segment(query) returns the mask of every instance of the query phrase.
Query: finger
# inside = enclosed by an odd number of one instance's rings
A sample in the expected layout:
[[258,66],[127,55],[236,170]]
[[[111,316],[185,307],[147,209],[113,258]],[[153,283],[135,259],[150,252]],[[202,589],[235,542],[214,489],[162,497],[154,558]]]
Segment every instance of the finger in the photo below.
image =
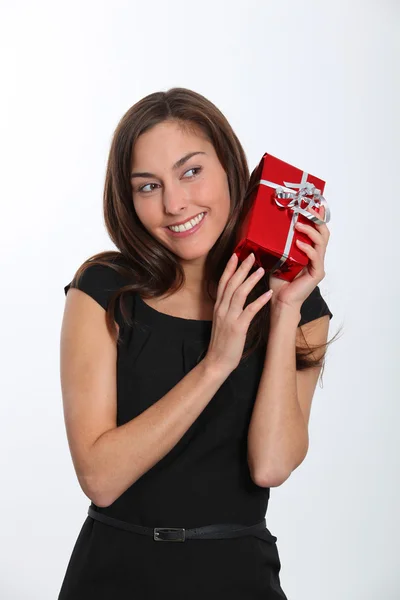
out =
[[265,270],[261,267],[250,276],[236,289],[232,295],[230,303],[229,310],[230,315],[234,318],[238,318],[241,314],[243,312],[243,308],[249,293],[254,287],[264,274]]
[[296,238],[296,242],[299,247],[309,256],[315,257],[318,253],[318,251],[309,244],[303,242]]
[[323,237],[321,233],[312,226],[310,225],[304,224],[300,222],[297,222],[295,226],[296,229],[306,234],[314,243],[318,245],[323,243]]
[[[320,208],[321,209],[321,213],[312,208],[308,206],[307,209],[308,211],[317,217],[321,220],[325,220],[325,208],[322,204]],[[328,229],[327,224],[325,223],[314,223],[315,227],[322,232],[326,229]]]
[[271,289],[269,291],[259,297],[254,301],[248,305],[239,317],[238,320],[239,323],[243,324],[244,328],[248,328],[255,314],[270,300],[273,293]]
[[323,257],[320,250],[314,248],[308,244],[303,244],[300,240],[296,240],[300,248],[307,254],[310,259],[310,266],[314,269],[316,273],[324,271],[323,264]]
[[226,311],[229,310],[231,299],[233,294],[237,288],[244,280],[247,276],[249,271],[254,263],[255,259],[254,255],[250,254],[242,263],[235,273],[230,278],[225,287],[221,301],[220,305],[222,309]]
[[228,283],[229,289],[233,293],[242,282],[244,281],[253,265],[255,261],[255,257],[253,253],[250,253],[247,257],[241,264],[239,268],[230,279]]
[[236,269],[238,260],[238,257],[235,252],[230,259],[229,259],[221,277],[218,284],[216,301],[216,305],[218,305],[223,296],[225,289],[227,283]]

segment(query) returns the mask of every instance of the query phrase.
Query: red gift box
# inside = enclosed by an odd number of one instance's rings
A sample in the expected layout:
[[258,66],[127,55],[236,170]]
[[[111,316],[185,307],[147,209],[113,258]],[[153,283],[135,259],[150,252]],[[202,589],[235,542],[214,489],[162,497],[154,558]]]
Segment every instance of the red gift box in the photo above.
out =
[[[296,276],[309,262],[308,256],[296,243],[297,239],[312,245],[309,237],[295,228],[297,221],[310,225],[326,223],[330,221],[330,210],[322,194],[325,186],[324,181],[293,166],[269,154],[265,153],[251,176],[247,193],[251,207],[239,229],[235,251],[240,261],[244,261],[252,251],[255,256],[255,266],[264,266],[265,272],[271,272],[275,276],[287,281],[292,281]],[[312,208],[319,213],[323,205],[326,210],[323,220],[310,213],[306,207]]]

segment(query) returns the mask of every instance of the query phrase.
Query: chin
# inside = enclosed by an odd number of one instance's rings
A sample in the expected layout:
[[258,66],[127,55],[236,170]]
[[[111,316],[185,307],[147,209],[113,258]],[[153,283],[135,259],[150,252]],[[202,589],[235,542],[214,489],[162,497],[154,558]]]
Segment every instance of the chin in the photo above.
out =
[[170,249],[177,257],[183,261],[194,261],[199,260],[199,261],[203,260],[207,257],[209,250],[210,249],[206,249],[202,251],[193,249],[192,251],[189,250],[185,252],[177,252],[176,250]]
[[180,260],[184,262],[201,262],[201,263],[205,262],[206,258],[207,258],[208,252],[201,254],[196,254],[192,256],[179,256]]

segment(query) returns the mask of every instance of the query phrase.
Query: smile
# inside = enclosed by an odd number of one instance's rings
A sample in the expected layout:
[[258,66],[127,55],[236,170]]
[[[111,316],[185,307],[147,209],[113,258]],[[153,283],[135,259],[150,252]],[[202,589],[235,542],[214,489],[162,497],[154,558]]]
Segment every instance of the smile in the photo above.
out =
[[198,224],[204,217],[205,216],[205,212],[203,212],[198,215],[192,219],[180,225],[174,226],[168,226],[168,229],[171,229],[172,231],[179,232],[186,231],[192,228]]
[[197,216],[191,219],[183,224],[176,226],[169,226],[165,228],[168,233],[174,237],[185,237],[193,234],[198,231],[203,224],[207,213],[203,212]]

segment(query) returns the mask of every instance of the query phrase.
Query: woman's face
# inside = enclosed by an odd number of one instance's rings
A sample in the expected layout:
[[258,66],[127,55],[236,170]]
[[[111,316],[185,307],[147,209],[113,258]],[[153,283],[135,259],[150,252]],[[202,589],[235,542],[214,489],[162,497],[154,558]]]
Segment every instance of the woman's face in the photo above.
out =
[[[200,129],[197,134],[183,131],[176,122],[167,121],[157,125],[140,136],[135,145],[132,157],[131,181],[134,207],[140,220],[149,233],[179,257],[183,262],[204,259],[223,231],[228,219],[230,208],[230,196],[227,176],[215,152],[213,145],[205,139]],[[169,231],[167,226],[189,221],[202,213],[206,213],[199,226],[182,236]],[[183,161],[188,154],[197,153]]]

